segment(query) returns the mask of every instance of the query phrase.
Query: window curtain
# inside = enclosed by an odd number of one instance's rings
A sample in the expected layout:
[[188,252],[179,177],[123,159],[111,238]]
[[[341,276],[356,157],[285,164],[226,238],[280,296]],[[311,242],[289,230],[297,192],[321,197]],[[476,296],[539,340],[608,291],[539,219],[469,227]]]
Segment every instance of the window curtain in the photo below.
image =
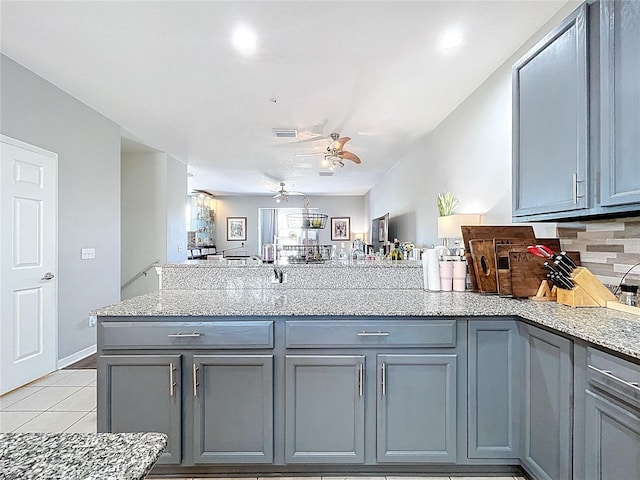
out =
[[[278,232],[278,213],[277,209],[264,208],[260,210],[261,220],[261,229],[260,236],[262,244],[269,243],[275,243],[274,239]],[[261,248],[261,244],[259,247]]]

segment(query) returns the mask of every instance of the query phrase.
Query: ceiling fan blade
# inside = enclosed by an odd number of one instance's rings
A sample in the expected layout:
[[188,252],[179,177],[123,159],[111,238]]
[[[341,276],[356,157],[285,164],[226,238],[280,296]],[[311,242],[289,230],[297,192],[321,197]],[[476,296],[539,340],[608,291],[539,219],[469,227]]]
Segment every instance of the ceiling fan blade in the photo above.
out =
[[360,164],[361,162],[360,158],[356,155],[350,152],[346,151],[342,151],[341,153],[340,151],[340,157],[346,160],[348,160],[352,161],[357,164]]
[[341,137],[334,141],[329,145],[328,150],[332,150],[341,151],[346,143],[352,139],[349,137]]
[[302,153],[294,154],[295,157],[305,157],[314,156],[322,154],[326,154],[326,152],[312,152],[310,153]]

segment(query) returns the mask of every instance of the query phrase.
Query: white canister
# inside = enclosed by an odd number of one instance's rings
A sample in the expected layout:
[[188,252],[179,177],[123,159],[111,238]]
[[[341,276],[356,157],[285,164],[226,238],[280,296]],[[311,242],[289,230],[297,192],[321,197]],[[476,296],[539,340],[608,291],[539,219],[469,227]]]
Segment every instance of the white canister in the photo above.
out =
[[423,253],[423,257],[426,256],[427,264],[428,289],[431,291],[440,291],[441,287],[440,286],[439,258],[439,252],[435,249],[428,249]]
[[439,261],[440,279],[440,286],[442,291],[451,291],[453,284],[453,264],[456,262],[448,261]]
[[466,261],[456,261],[452,262],[453,266],[453,290],[458,292],[465,291],[466,285],[466,274],[467,268]]

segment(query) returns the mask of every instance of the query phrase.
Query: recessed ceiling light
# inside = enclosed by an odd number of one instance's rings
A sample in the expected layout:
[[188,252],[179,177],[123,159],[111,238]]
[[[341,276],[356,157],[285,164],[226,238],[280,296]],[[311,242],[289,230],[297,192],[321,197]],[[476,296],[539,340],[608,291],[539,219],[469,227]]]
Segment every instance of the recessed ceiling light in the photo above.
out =
[[462,31],[458,28],[451,28],[443,33],[440,38],[439,46],[443,49],[447,49],[447,50],[455,48],[459,46],[463,43],[464,37]]
[[234,30],[233,37],[233,44],[236,49],[240,52],[244,54],[250,54],[254,53],[257,47],[257,36],[255,32],[251,29],[245,26],[239,26]]

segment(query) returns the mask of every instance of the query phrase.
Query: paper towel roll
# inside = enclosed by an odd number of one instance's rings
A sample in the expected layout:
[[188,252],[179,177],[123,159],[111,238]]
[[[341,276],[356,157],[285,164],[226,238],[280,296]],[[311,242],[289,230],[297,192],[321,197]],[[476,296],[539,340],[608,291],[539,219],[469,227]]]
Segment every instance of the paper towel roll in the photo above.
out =
[[428,289],[432,291],[440,291],[440,278],[439,259],[439,255],[437,249],[427,249],[426,253],[428,265],[427,264]]
[[423,280],[424,284],[424,290],[428,290],[429,289],[428,276],[428,260],[427,255],[425,250],[422,255]]

